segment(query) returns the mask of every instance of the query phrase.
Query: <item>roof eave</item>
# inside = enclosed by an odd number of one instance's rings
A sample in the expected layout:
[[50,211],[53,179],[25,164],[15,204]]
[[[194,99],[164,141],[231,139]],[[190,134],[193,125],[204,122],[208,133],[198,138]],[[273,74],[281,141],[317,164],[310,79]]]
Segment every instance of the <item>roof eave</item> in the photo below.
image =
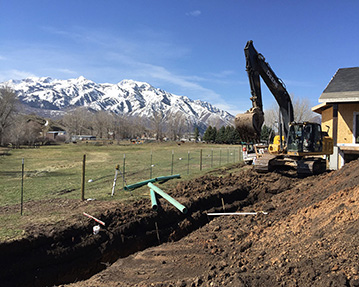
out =
[[329,105],[325,102],[323,103],[322,103],[311,108],[312,111],[319,114],[322,114],[323,111],[331,107],[333,105],[329,104]]
[[318,100],[320,103],[327,102],[333,103],[336,102],[359,102],[359,92],[357,91],[348,91],[344,92],[336,92],[326,93],[322,93]]

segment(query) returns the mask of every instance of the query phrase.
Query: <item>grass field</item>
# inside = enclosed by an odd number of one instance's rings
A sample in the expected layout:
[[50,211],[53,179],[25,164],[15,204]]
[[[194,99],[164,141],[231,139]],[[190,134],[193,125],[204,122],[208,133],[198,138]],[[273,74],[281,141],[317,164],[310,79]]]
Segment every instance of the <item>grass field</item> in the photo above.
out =
[[[189,178],[213,168],[240,161],[239,146],[212,145],[189,143],[179,145],[175,143],[152,143],[153,144],[130,145],[106,145],[100,146],[92,144],[73,144],[53,146],[46,146],[35,149],[25,149],[11,150],[9,155],[0,156],[0,206],[16,204],[20,200],[22,165],[22,157],[24,161],[24,201],[35,200],[54,197],[81,198],[81,184],[83,155],[86,155],[85,182],[85,197],[101,200],[109,200],[115,173],[115,166],[119,164],[121,173],[125,169],[125,183],[130,184],[159,176],[165,176],[173,174],[181,174],[181,178]],[[117,181],[116,197],[120,196],[119,188],[124,187],[123,178],[120,174]],[[200,155],[202,149],[202,172],[200,168]]]
[[[56,199],[81,199],[81,184],[83,160],[83,155],[86,155],[85,170],[85,198],[91,198],[102,201],[125,201],[137,199],[149,195],[147,186],[129,192],[122,189],[125,183],[130,184],[160,176],[167,176],[173,174],[180,174],[182,179],[190,179],[216,168],[240,162],[240,146],[226,145],[210,145],[199,143],[154,143],[134,145],[129,143],[117,144],[90,143],[67,144],[52,146],[45,146],[34,149],[27,148],[10,150],[7,155],[0,155],[0,215],[3,221],[7,222],[0,230],[0,240],[21,233],[20,223],[24,223],[25,215],[30,220],[34,221],[34,214],[26,210],[24,216],[20,217],[20,210],[22,171],[22,159],[24,159],[23,197],[24,205],[28,202]],[[115,172],[115,167],[117,163],[124,174],[125,182],[120,174],[118,176],[115,194],[112,198],[111,193]],[[51,210],[35,219],[36,222],[49,221],[52,217],[59,219],[66,215],[52,214]],[[168,182],[165,186],[176,183],[177,179]]]

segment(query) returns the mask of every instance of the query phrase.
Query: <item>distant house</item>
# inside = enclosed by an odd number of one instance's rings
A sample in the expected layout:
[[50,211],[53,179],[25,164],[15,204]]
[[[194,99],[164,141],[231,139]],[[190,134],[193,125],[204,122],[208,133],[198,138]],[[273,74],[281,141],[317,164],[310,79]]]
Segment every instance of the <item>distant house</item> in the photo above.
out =
[[334,139],[334,153],[330,158],[330,169],[338,169],[351,160],[359,158],[359,67],[342,68],[337,71],[319,98],[320,104],[311,109],[315,112],[321,114],[322,118],[322,129],[325,131],[329,129],[328,133]]
[[56,140],[58,136],[63,136],[63,138],[66,134],[66,131],[50,131],[46,132],[46,137],[49,139]]
[[72,137],[71,135],[71,140],[72,142],[81,141],[92,140],[96,140],[96,136],[90,135],[73,135]]

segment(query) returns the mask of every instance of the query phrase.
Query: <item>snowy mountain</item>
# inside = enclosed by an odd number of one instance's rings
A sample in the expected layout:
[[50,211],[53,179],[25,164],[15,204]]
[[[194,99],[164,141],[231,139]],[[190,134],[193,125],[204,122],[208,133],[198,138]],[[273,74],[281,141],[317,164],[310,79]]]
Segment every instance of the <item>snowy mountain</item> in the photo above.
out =
[[147,83],[130,80],[124,80],[117,84],[99,84],[82,77],[76,79],[62,80],[58,80],[47,77],[35,78],[37,77],[30,77],[22,80],[11,80],[2,84],[12,88],[16,93],[18,97],[28,110],[44,116],[52,116],[64,114],[68,110],[78,107],[83,106],[96,111],[102,110],[109,111],[119,114],[149,118],[153,115],[154,111],[162,111],[164,115],[175,114],[179,113],[185,116],[190,123],[199,127],[203,130],[209,125],[216,125],[218,126],[232,124],[234,117],[229,113],[219,109],[206,102],[198,100],[194,101],[184,96],[175,95],[154,87]]

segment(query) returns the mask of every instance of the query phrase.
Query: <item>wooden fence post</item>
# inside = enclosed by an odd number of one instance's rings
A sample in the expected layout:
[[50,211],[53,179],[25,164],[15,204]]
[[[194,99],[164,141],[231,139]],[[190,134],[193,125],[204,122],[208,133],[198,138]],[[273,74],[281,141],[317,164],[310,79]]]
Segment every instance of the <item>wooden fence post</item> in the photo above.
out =
[[126,182],[125,178],[126,170],[126,156],[124,153],[123,158],[123,173],[122,171],[123,175],[123,184],[125,185]]
[[151,149],[150,160],[150,178],[149,176],[150,180],[152,178],[152,174],[153,162],[152,164],[153,158],[153,152]]
[[187,174],[189,174],[190,159],[190,152],[188,149],[187,163]]
[[84,201],[85,199],[85,166],[86,160],[86,156],[84,153],[83,158],[82,173],[82,177],[81,194],[81,200]]
[[23,214],[23,190],[24,174],[24,158],[22,158],[22,173],[21,188],[21,217]]
[[211,154],[211,168],[213,168],[213,149],[212,147]]

